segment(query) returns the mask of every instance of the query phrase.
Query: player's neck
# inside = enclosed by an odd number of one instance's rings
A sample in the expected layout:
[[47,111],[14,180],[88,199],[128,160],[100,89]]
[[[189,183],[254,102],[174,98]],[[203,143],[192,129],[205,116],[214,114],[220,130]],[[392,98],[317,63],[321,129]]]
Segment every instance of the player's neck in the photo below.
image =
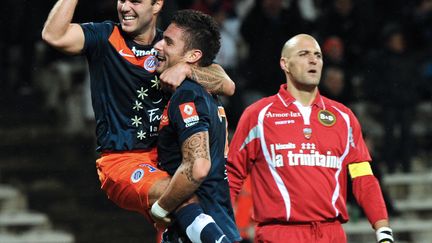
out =
[[156,35],[156,27],[157,26],[153,25],[147,29],[142,33],[138,35],[136,35],[133,39],[134,42],[140,45],[148,45],[152,44],[154,39]]
[[287,87],[287,91],[298,101],[304,106],[310,106],[313,102],[315,99],[318,92],[318,88],[316,86],[312,87],[308,87],[300,86],[302,87],[297,87],[288,83]]

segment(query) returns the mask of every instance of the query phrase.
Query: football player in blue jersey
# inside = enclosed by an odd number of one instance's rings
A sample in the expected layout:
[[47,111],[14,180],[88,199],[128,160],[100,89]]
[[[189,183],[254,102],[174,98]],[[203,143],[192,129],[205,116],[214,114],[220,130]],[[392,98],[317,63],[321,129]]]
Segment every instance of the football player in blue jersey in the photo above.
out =
[[[241,239],[235,223],[229,192],[229,188],[226,173],[227,123],[224,110],[217,96],[209,94],[205,88],[188,77],[174,92],[163,114],[159,129],[160,135],[158,142],[158,154],[159,166],[168,172],[172,178],[167,188],[159,199],[153,204],[151,212],[156,221],[163,220],[171,213],[174,217],[175,221],[168,231],[183,232],[194,242],[235,242]],[[220,35],[218,26],[214,19],[207,15],[193,10],[181,10],[176,13],[160,41],[155,44],[159,60],[157,71],[161,72],[179,63],[185,63],[203,67],[211,65],[220,47]],[[176,242],[176,237],[166,233],[163,239]],[[198,202],[193,203],[188,199],[194,195],[198,196]]]
[[60,51],[71,55],[84,54],[88,60],[91,84],[92,103],[96,121],[97,151],[101,154],[96,163],[101,186],[111,200],[121,207],[142,213],[148,220],[152,220],[149,214],[150,206],[163,192],[170,179],[168,173],[157,168],[156,157],[156,145],[159,132],[159,125],[163,110],[168,100],[160,86],[175,88],[187,77],[197,81],[213,93],[233,94],[235,88],[234,84],[219,65],[213,64],[207,67],[203,67],[181,63],[165,70],[160,76],[156,76],[156,51],[152,46],[162,38],[162,31],[156,27],[157,18],[163,6],[164,0],[117,0],[118,23],[107,21],[99,23],[72,23],[72,19],[79,0],[58,0],[48,16],[42,34],[43,40]]

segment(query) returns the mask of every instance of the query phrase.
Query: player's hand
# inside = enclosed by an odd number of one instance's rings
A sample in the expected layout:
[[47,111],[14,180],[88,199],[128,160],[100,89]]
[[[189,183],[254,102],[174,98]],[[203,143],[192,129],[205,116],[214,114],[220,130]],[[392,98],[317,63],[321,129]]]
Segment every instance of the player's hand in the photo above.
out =
[[186,63],[181,62],[165,70],[160,76],[160,78],[161,84],[164,89],[168,89],[172,91],[173,91],[183,82],[186,77],[190,75],[191,71],[191,67]]
[[380,227],[380,228],[376,230],[376,234],[377,242],[380,243],[394,243],[393,233],[391,228],[387,227]]
[[158,218],[157,218],[152,215],[152,218],[154,222],[154,227],[161,230],[165,229],[172,224],[172,219],[170,217]]
[[150,212],[150,214],[155,223],[156,224],[154,224],[156,228],[165,228],[171,224],[172,220],[168,215],[169,215],[169,212],[162,208],[158,203],[158,201],[156,201],[152,206]]

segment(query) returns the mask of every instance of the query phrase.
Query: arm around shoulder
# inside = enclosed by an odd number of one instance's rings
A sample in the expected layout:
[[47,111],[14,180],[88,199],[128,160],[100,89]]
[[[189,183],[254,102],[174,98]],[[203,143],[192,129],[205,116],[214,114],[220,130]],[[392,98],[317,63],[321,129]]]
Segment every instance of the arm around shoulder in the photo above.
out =
[[185,63],[178,63],[172,67],[168,68],[160,75],[160,79],[162,83],[162,85],[170,90],[175,90],[183,81],[187,77],[194,80],[204,87],[208,91],[211,93],[220,95],[231,96],[235,93],[235,84],[220,65],[216,64],[211,65],[206,67],[201,67]]
[[190,78],[196,81],[206,88],[210,92],[214,94],[229,96],[233,95],[235,91],[235,84],[221,66],[217,64],[212,64],[211,66],[205,67],[191,66],[191,74]]

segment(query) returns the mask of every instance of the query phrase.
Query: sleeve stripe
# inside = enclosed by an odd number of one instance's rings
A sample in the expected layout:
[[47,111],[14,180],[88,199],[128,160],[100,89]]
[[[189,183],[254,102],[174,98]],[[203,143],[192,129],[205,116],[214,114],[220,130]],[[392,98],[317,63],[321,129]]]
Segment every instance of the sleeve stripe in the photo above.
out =
[[356,177],[368,175],[373,175],[373,173],[369,162],[359,162],[361,163],[357,163],[349,164],[348,166],[349,172],[351,176],[352,179],[356,178]]

